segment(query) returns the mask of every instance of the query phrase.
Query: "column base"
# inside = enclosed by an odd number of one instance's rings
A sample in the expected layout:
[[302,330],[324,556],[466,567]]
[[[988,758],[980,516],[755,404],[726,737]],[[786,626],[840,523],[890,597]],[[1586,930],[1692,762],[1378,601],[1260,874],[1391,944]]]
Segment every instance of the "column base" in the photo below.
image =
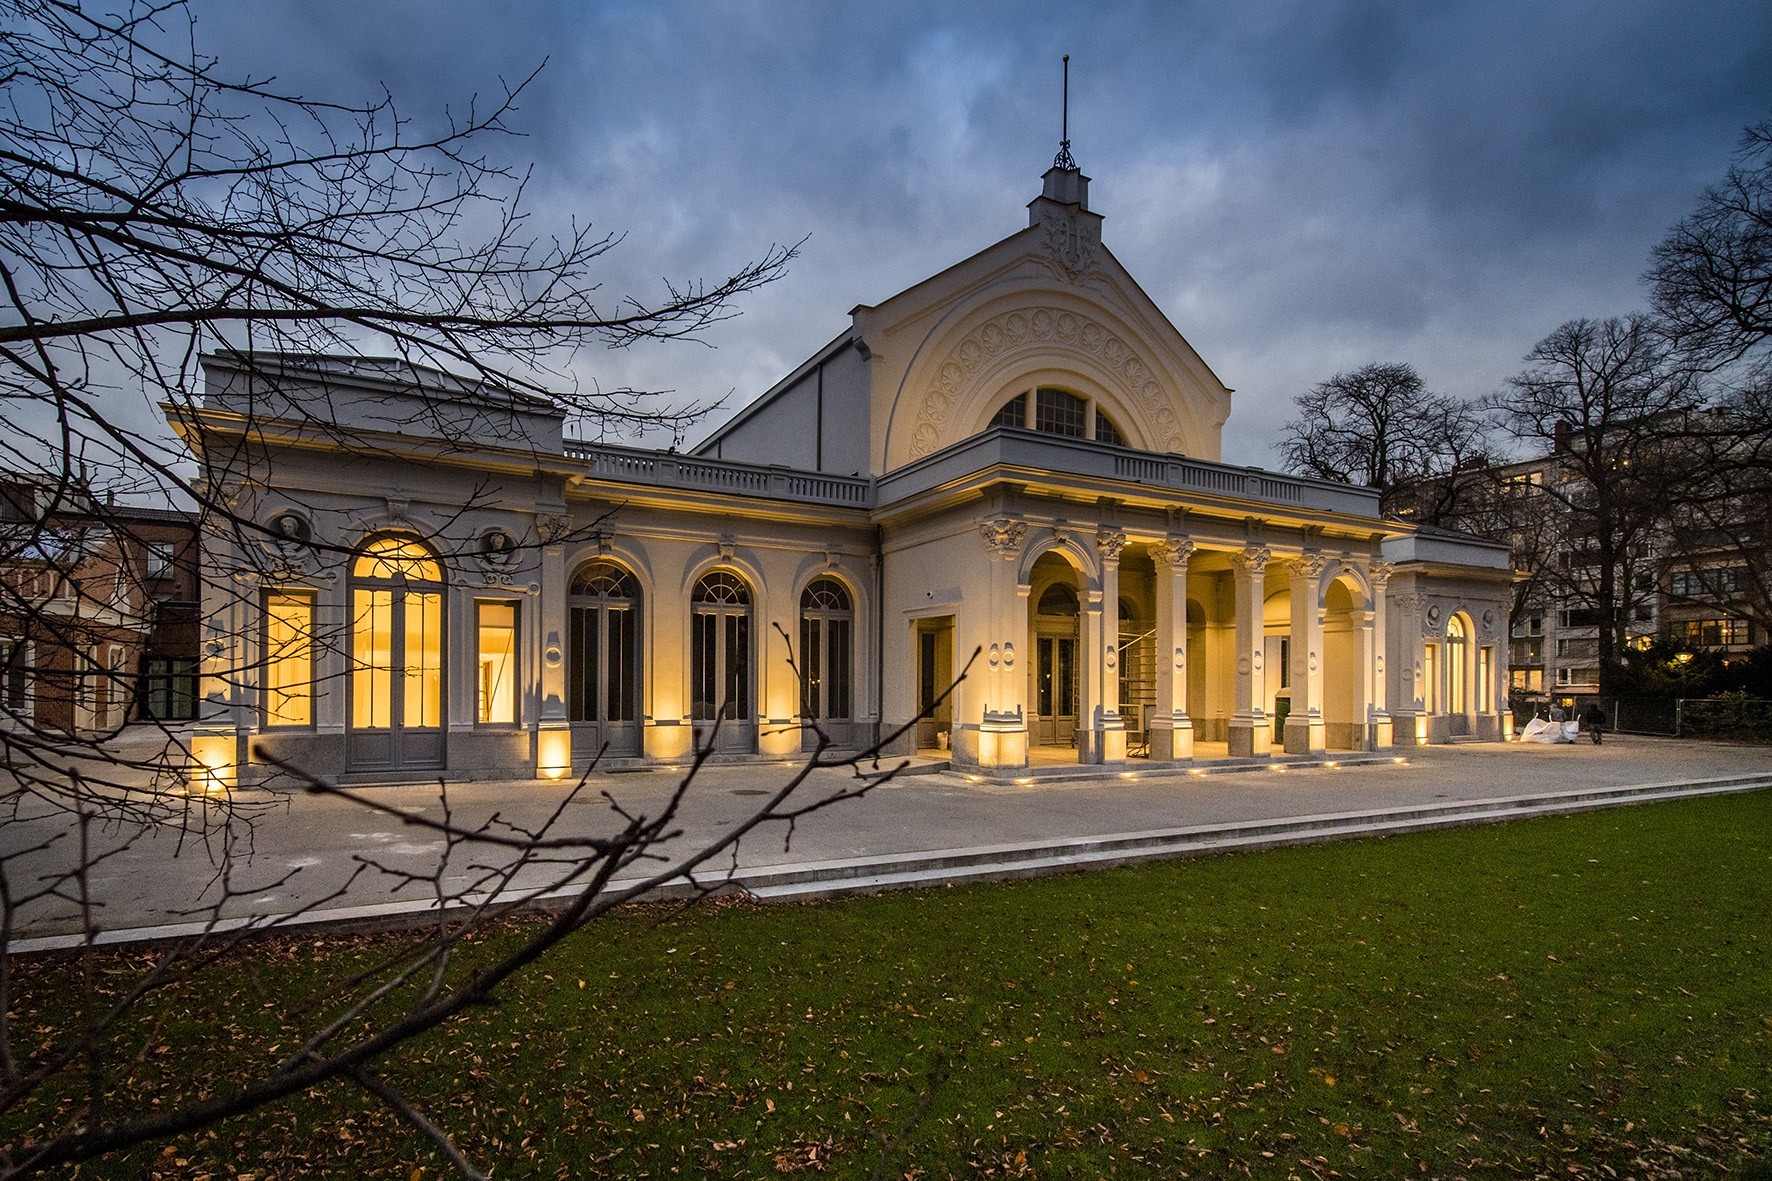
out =
[[1231,757],[1255,757],[1268,755],[1271,751],[1271,720],[1264,714],[1250,715],[1234,715],[1229,722],[1227,736],[1228,752]]
[[1092,765],[1123,764],[1127,758],[1127,738],[1123,720],[1117,713],[1103,715],[1094,729],[1078,731],[1079,762]]
[[1001,713],[987,712],[978,725],[964,724],[955,727],[952,736],[953,763],[972,766],[1020,769],[1028,766],[1028,736],[1023,715],[1018,711]]
[[1149,756],[1152,760],[1175,761],[1192,760],[1194,756],[1195,733],[1193,723],[1186,714],[1178,714],[1170,716],[1154,716],[1148,723]]
[[1307,717],[1289,716],[1285,722],[1283,739],[1285,753],[1299,755],[1321,754],[1327,751],[1325,726],[1321,717]]
[[1370,751],[1383,751],[1392,749],[1394,745],[1394,729],[1392,720],[1388,714],[1381,712],[1372,714],[1367,726],[1366,749]]

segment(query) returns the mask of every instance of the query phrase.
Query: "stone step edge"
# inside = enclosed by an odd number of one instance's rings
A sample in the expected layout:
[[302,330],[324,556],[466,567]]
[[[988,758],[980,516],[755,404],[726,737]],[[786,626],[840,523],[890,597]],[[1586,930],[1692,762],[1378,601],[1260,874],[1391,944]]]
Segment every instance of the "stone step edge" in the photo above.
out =
[[1369,836],[1398,835],[1518,819],[1600,810],[1627,802],[1650,802],[1756,790],[1752,785],[1698,791],[1668,792],[1625,800],[1587,800],[1562,805],[1548,803],[1501,814],[1489,810],[1375,820],[1340,826],[1324,826],[1296,831],[1216,835],[1149,846],[1080,851],[1067,854],[883,873],[868,876],[810,879],[745,888],[747,893],[758,902],[810,901],[938,885],[1038,877],[1085,868],[1107,868],[1225,852],[1254,851]]
[[[1772,787],[1772,773],[1585,789],[1525,797],[1508,797],[1397,809],[1383,809],[1152,831],[1153,844],[1104,851],[1092,862],[1068,853],[1068,864],[1111,864],[1116,855],[1125,863],[1228,849],[1251,849],[1317,842],[1369,833],[1402,832],[1595,809],[1628,802],[1648,802],[1743,792]],[[435,901],[419,899],[268,916],[255,916],[101,931],[94,937],[95,946],[110,947],[255,930],[265,932],[322,926],[348,926],[436,914]],[[935,852],[762,867],[730,878],[704,879],[700,890],[677,882],[654,891],[649,897],[665,901],[736,888],[764,900],[767,891],[805,882],[855,882],[859,875],[833,879],[814,876],[822,866],[855,864],[873,866],[942,856]],[[979,860],[897,873],[926,874],[927,882],[1035,875],[1013,872],[1043,857],[985,861],[991,850],[1010,854],[1039,846],[1005,845],[950,851],[977,855]],[[577,890],[515,890],[506,899],[488,894],[464,895],[452,909],[469,909],[492,903],[536,904],[577,896]],[[84,935],[73,933],[13,939],[6,949],[12,955],[79,949],[85,942]],[[804,900],[868,891],[861,887],[801,896]],[[759,880],[753,892],[745,879],[772,876],[800,879],[772,884]],[[1099,842],[1116,839],[1111,836],[1045,843],[1045,848],[1077,842]],[[636,883],[612,881],[602,893],[619,893]],[[1190,849],[1184,841],[1191,836],[1196,846]],[[1139,834],[1117,834],[1122,841]]]
[[[1008,858],[1031,858],[1087,848],[1138,847],[1164,841],[1278,831],[1302,831],[1368,820],[1433,816],[1466,811],[1490,815],[1567,802],[1637,800],[1650,793],[1693,794],[1772,787],[1772,772],[1638,785],[1626,785],[1414,805],[1275,818],[952,848],[756,866],[739,871],[732,879],[735,883],[767,885],[772,878],[787,879],[864,873],[888,860],[900,864],[920,862],[949,867]],[[633,883],[612,882],[613,890]]]

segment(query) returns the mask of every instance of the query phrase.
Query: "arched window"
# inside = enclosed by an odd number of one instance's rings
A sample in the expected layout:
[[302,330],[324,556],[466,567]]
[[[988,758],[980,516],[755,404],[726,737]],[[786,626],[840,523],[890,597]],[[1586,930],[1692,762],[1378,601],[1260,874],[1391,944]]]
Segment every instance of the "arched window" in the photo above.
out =
[[349,680],[351,729],[346,761],[358,767],[429,767],[443,764],[444,660],[444,606],[442,566],[431,549],[414,536],[385,534],[371,538],[360,550],[351,567],[351,675]]
[[695,586],[692,596],[692,669],[693,719],[710,721],[721,716],[745,724],[751,717],[751,591],[746,581],[734,574],[719,570],[705,575]]
[[821,576],[809,584],[801,596],[802,715],[808,718],[845,721],[852,717],[852,696],[853,606],[848,587],[833,577]]
[[571,721],[598,724],[597,745],[608,743],[611,754],[637,755],[640,676],[640,590],[634,575],[615,563],[599,559],[580,565],[569,584],[568,710]]
[[1013,396],[1004,403],[988,423],[987,428],[1004,427],[1027,428],[1071,438],[1091,438],[1090,420],[1093,414],[1093,438],[1097,441],[1117,446],[1127,446],[1125,435],[1099,404],[1069,391],[1052,387],[1042,387]]

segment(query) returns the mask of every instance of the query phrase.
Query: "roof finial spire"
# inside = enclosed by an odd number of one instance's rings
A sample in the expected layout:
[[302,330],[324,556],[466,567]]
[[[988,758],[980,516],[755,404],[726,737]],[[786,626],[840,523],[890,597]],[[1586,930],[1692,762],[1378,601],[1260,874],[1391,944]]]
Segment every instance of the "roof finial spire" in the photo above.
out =
[[1063,94],[1060,150],[1054,159],[1054,167],[1075,170],[1078,166],[1071,152],[1068,134],[1068,71],[1069,55],[1065,54],[1062,59],[1063,65]]

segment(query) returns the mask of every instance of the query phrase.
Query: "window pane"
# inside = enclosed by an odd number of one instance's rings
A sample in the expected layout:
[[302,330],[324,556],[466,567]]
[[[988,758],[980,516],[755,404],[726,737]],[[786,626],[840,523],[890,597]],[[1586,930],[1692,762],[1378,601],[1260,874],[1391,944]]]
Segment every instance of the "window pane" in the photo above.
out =
[[608,721],[634,721],[637,715],[635,684],[635,642],[637,615],[633,610],[610,608],[607,613],[608,644],[607,693],[606,704]]
[[1086,404],[1081,398],[1062,390],[1043,388],[1036,391],[1035,430],[1078,438],[1085,438]]
[[403,720],[407,727],[436,727],[441,725],[441,595],[434,592],[409,592],[404,597],[404,625]]
[[[307,594],[268,591],[265,601],[265,684],[264,705],[266,726],[307,726],[313,723],[312,708],[314,685],[313,632],[313,598]],[[170,685],[164,675],[156,680],[156,699],[151,706],[157,717],[171,716]]]
[[1076,686],[1075,641],[1068,639],[1059,639],[1057,643],[1058,665],[1057,673],[1059,698],[1059,716],[1070,717],[1076,715]]
[[934,708],[939,692],[936,685],[936,665],[937,637],[933,631],[923,631],[920,636],[919,699],[919,713],[926,713]]
[[692,713],[695,720],[713,720],[719,705],[717,682],[717,655],[715,648],[717,633],[718,617],[711,614],[695,614],[692,619]]
[[478,604],[478,722],[509,725],[516,722],[516,662],[517,608],[515,603],[482,602]]
[[835,719],[847,719],[851,718],[851,691],[852,669],[851,620],[836,619],[829,622],[827,653],[826,698],[828,717]]
[[992,427],[1026,427],[1026,394],[1019,395],[1003,405],[988,425]]
[[742,721],[749,721],[752,712],[749,696],[749,615],[733,615],[727,617],[726,675],[726,698],[732,707],[727,716]]
[[393,591],[386,589],[358,588],[353,593],[352,660],[353,726],[360,728],[388,728],[391,724],[392,612]]
[[1124,437],[1112,421],[1100,408],[1098,403],[1096,414],[1096,439],[1101,442],[1119,446],[1125,446]]
[[595,720],[597,714],[598,670],[597,657],[597,612],[595,608],[575,607],[570,610],[568,651],[569,665],[569,719],[575,721]]
[[1041,716],[1049,717],[1053,715],[1054,700],[1053,685],[1054,669],[1053,640],[1049,638],[1039,638],[1037,642],[1038,660],[1037,683],[1037,713]]

